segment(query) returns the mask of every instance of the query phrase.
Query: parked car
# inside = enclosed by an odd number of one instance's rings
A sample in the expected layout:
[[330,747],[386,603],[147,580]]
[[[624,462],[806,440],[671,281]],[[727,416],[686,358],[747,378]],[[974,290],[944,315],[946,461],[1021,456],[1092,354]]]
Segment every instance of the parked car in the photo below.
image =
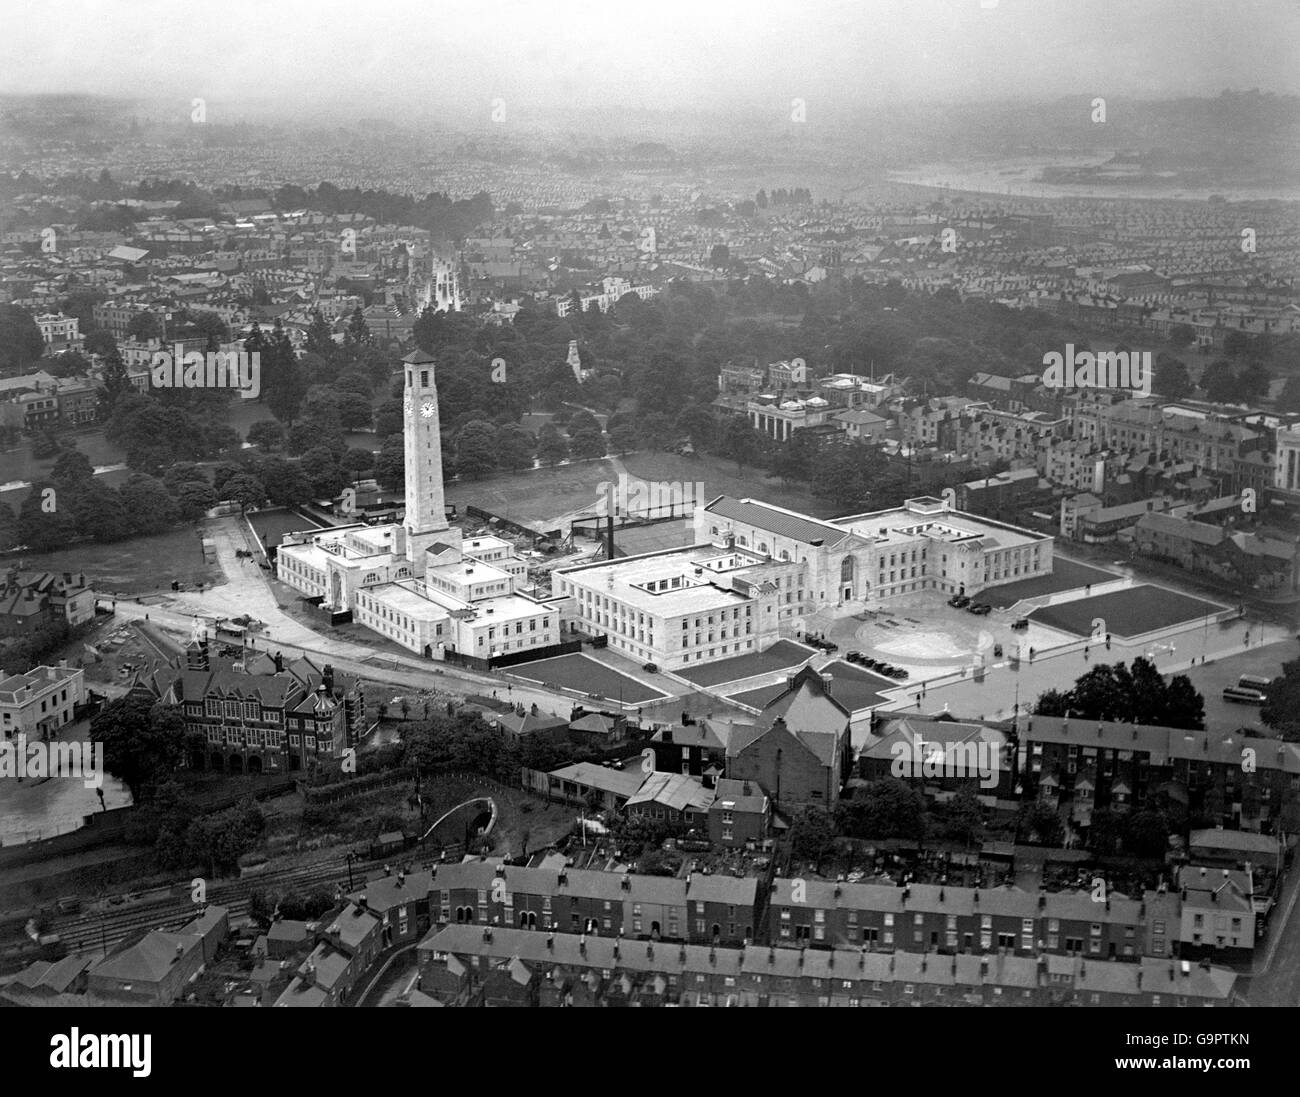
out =
[[1027,630],[1030,622],[1027,617],[1014,620],[1010,627],[1014,630]]
[[1224,688],[1222,695],[1225,701],[1263,705],[1266,700],[1266,695],[1257,690],[1244,688],[1237,686],[1229,686]]
[[981,603],[972,603],[966,609],[970,613],[981,616],[989,614],[992,608],[990,605]]
[[642,669],[648,673],[657,673],[659,668],[653,663],[645,663]]
[[865,660],[863,653],[857,650],[853,650],[846,653],[845,657],[846,661],[855,664],[862,665]]
[[971,599],[963,595],[955,595],[947,601],[950,606],[960,609],[967,607],[970,603]]

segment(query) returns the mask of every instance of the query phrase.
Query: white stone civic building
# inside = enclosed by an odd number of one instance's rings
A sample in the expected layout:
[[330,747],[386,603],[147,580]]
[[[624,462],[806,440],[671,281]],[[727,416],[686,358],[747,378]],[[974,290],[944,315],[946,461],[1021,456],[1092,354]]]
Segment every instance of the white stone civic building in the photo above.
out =
[[924,591],[973,595],[988,587],[1052,573],[1052,537],[954,510],[945,499],[915,497],[896,509],[823,521],[754,500],[721,496],[695,509],[695,546],[556,570],[553,589],[567,620],[584,632],[607,634],[609,647],[639,661],[674,669],[762,650],[780,637],[797,633],[805,616],[825,611],[851,613],[865,605]]
[[527,569],[509,542],[492,536],[466,538],[447,521],[444,504],[438,407],[433,358],[418,351],[405,357],[405,515],[401,524],[353,525],[286,534],[277,552],[277,577],[337,616],[344,614],[408,649],[438,660],[452,653],[487,660],[556,644],[560,638],[560,613],[553,604],[537,600],[526,593]]

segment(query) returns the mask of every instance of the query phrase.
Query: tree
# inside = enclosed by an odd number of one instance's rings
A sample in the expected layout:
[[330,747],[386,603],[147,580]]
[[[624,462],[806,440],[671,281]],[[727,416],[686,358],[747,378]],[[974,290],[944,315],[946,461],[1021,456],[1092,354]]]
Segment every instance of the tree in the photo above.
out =
[[181,766],[184,761],[184,721],[179,707],[157,704],[148,695],[133,692],[108,704],[91,722],[92,740],[103,743],[105,768],[127,785],[137,803],[150,799],[159,780]]
[[896,777],[888,777],[872,781],[858,789],[853,797],[841,801],[837,809],[837,825],[842,832],[856,838],[871,839],[900,838],[920,840],[926,836],[928,823],[924,797],[919,791]]
[[51,479],[61,488],[68,488],[78,483],[87,483],[93,480],[94,470],[92,463],[86,455],[75,448],[70,448],[61,452],[50,473]]
[[538,436],[537,455],[542,462],[552,468],[568,458],[569,450],[568,443],[562,434],[550,423],[545,423],[540,430]]
[[499,429],[496,435],[497,457],[498,465],[506,469],[517,470],[532,468],[536,448],[536,444],[532,436],[517,426],[512,424]]
[[1214,402],[1234,402],[1238,396],[1236,375],[1230,363],[1225,360],[1219,360],[1206,367],[1200,379],[1200,386],[1204,391],[1207,399]]
[[258,508],[268,500],[265,486],[254,476],[242,472],[228,479],[220,490],[221,497],[238,503],[242,516],[249,507]]
[[137,532],[148,533],[160,532],[174,524],[178,516],[176,507],[169,492],[163,482],[151,476],[137,473],[131,476],[119,491],[122,506]]
[[[271,359],[274,365],[273,382],[263,395],[266,406],[277,419],[284,423],[292,424],[299,415],[308,387],[306,374],[285,337],[285,347],[274,350]],[[367,405],[366,416],[368,421],[369,410]]]
[[639,432],[630,422],[619,425],[611,431],[609,437],[611,447],[616,454],[623,455],[638,448],[639,438]]
[[1196,338],[1195,329],[1189,324],[1173,324],[1169,332],[1169,341],[1176,348],[1184,348],[1190,345]]
[[1266,700],[1260,710],[1260,718],[1265,725],[1278,731],[1284,740],[1300,742],[1300,658],[1283,663],[1281,675],[1273,680],[1266,691]]
[[738,471],[742,471],[744,467],[752,462],[758,451],[758,436],[747,419],[739,417],[730,420],[724,432],[723,445],[723,454],[736,462]]
[[401,434],[404,429],[404,409],[401,399],[391,399],[380,404],[375,408],[373,418],[375,431],[380,440],[395,434]]
[[22,306],[0,305],[0,374],[19,374],[27,371],[28,367],[42,356],[45,348],[40,329],[30,312]]
[[809,807],[802,810],[792,821],[789,836],[792,855],[800,860],[811,861],[820,869],[821,862],[834,848],[834,834],[828,814],[818,808]]
[[1017,817],[1017,828],[1021,835],[1041,845],[1059,846],[1064,834],[1064,829],[1058,814],[1047,804],[1041,801],[1023,802]]
[[103,371],[103,387],[100,398],[100,418],[104,419],[111,415],[123,397],[132,392],[132,387],[127,369],[115,343],[105,356],[105,363]]
[[1039,715],[1064,716],[1068,713],[1085,720],[1128,721],[1144,724],[1200,730],[1204,725],[1204,701],[1186,676],[1180,675],[1166,681],[1149,659],[1138,657],[1130,664],[1097,664],[1078,679],[1068,691],[1050,690],[1041,695],[1035,705],[1034,712]]
[[573,458],[580,460],[602,458],[606,455],[606,448],[603,434],[598,430],[585,429],[570,433],[570,451]]
[[127,338],[146,343],[163,339],[163,325],[158,315],[152,311],[147,310],[137,313],[128,323]]
[[1193,388],[1186,364],[1174,357],[1156,363],[1153,389],[1161,395],[1173,399],[1181,399],[1190,394]]
[[328,361],[338,354],[338,346],[333,339],[330,326],[324,319],[319,309],[313,309],[311,322],[307,329],[305,339],[305,350]]
[[970,846],[979,842],[984,832],[984,810],[977,796],[968,789],[962,788],[945,805],[943,816],[943,829],[945,836]]
[[385,438],[374,466],[375,477],[381,486],[389,490],[395,490],[403,486],[405,481],[404,458],[405,454],[404,439],[402,435],[393,435]]
[[178,485],[173,492],[178,514],[182,520],[192,521],[204,515],[217,504],[218,500],[210,484],[204,481],[187,481]]
[[1171,831],[1169,821],[1161,810],[1145,809],[1127,816],[1121,826],[1121,833],[1126,851],[1138,856],[1155,858],[1163,856],[1168,848],[1168,837]]
[[283,447],[285,436],[285,429],[282,423],[275,420],[260,420],[250,425],[247,432],[247,440],[250,444],[259,446],[263,450],[275,450]]
[[478,478],[493,470],[497,465],[496,429],[491,423],[481,420],[472,420],[461,427],[456,436],[456,458],[459,471],[470,478]]
[[[76,529],[70,508],[60,503],[57,487],[46,483],[36,483],[19,509],[16,525],[19,543],[38,553],[49,552],[66,545],[74,538]],[[54,494],[46,494],[47,487]]]

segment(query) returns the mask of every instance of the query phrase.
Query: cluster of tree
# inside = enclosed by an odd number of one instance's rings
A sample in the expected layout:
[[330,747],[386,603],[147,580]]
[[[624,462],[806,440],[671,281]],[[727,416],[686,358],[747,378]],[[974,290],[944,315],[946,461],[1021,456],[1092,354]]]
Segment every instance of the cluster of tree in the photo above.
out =
[[0,303],[0,375],[15,375],[27,372],[43,354],[45,348],[41,332],[29,310],[21,306]]
[[288,210],[306,208],[332,214],[359,213],[373,218],[382,224],[409,225],[427,230],[439,238],[464,239],[476,226],[493,219],[494,209],[490,196],[482,191],[467,199],[452,200],[447,194],[432,192],[421,198],[408,194],[357,188],[340,188],[328,182],[323,182],[313,189],[290,184],[277,188],[271,196],[277,210]]
[[306,892],[290,890],[284,887],[253,888],[249,895],[249,914],[263,930],[269,929],[277,918],[302,921],[316,921],[339,904],[334,893],[328,889],[318,888]]
[[24,673],[48,661],[51,656],[65,645],[72,634],[66,620],[58,619],[36,630],[0,643],[0,663],[9,673]]
[[94,476],[90,460],[74,447],[61,452],[48,478],[33,485],[15,518],[5,505],[0,503],[0,541],[25,545],[35,552],[48,552],[78,539],[108,542],[164,531],[180,520],[193,521],[218,501],[205,475],[195,465],[175,464],[160,478],[135,472],[117,489]]
[[103,743],[105,768],[127,785],[135,802],[141,804],[151,802],[160,788],[183,763],[192,751],[204,749],[206,744],[200,734],[186,732],[180,707],[158,703],[143,691],[133,691],[109,703],[91,721],[91,738]]
[[809,204],[813,201],[809,188],[797,187],[792,189],[778,188],[769,193],[764,189],[760,189],[755,196],[755,202],[759,209],[767,209],[769,205],[776,206]]
[[437,714],[428,719],[414,722],[403,727],[404,763],[416,767],[421,773],[464,772],[478,773],[511,784],[517,783],[521,767],[548,771],[568,762],[586,760],[594,755],[581,745],[558,744],[539,736],[525,736],[517,743],[499,730],[491,727],[477,711],[458,709],[449,714]]
[[1195,689],[1186,675],[1177,675],[1165,680],[1150,659],[1138,656],[1129,667],[1122,663],[1097,665],[1077,679],[1073,687],[1065,691],[1049,690],[1040,695],[1033,710],[1036,714],[1057,717],[1071,716],[1086,720],[1113,721],[1196,730],[1204,729],[1204,699]]
[[[1206,399],[1213,402],[1236,403],[1261,399],[1267,396],[1271,379],[1268,369],[1260,361],[1251,361],[1237,367],[1225,358],[1209,364],[1201,373],[1199,385]],[[1157,369],[1157,380],[1161,376]]]
[[195,815],[193,807],[181,800],[174,809],[164,812],[155,848],[160,863],[165,867],[174,869],[197,870],[213,877],[238,874],[240,858],[254,849],[265,828],[265,817],[254,801],[250,800],[220,812]]
[[132,469],[155,474],[174,463],[208,460],[239,446],[238,434],[225,423],[230,399],[237,399],[227,390],[199,389],[151,389],[146,395],[130,389],[110,398],[110,410],[105,426],[105,438],[124,452],[126,462]]

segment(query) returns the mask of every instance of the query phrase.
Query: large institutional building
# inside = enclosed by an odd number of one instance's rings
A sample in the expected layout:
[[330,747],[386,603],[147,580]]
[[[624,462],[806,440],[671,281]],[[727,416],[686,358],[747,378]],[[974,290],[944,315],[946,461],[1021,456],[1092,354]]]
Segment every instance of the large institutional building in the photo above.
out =
[[674,669],[763,649],[780,636],[795,631],[796,619],[825,610],[846,610],[925,590],[972,595],[987,587],[1052,573],[1052,540],[1049,536],[953,510],[947,501],[929,497],[913,498],[897,509],[823,521],[754,500],[721,496],[695,510],[695,546],[556,571],[554,589],[566,612],[584,631],[608,634],[609,646],[635,659]]
[[561,636],[559,608],[531,597],[525,590],[527,569],[509,542],[493,537],[466,538],[447,522],[444,503],[438,405],[433,358],[418,350],[404,358],[405,514],[402,524],[354,525],[286,534],[277,554],[277,578],[331,610],[336,620],[346,615],[408,649],[438,660],[456,654],[486,661],[556,644]]

